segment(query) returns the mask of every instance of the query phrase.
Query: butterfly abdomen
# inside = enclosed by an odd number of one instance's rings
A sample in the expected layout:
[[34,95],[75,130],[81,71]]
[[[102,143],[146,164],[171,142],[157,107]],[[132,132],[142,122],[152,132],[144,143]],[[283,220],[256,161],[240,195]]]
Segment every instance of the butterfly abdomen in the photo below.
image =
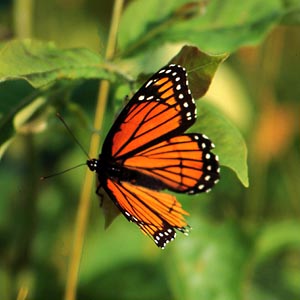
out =
[[134,185],[141,186],[155,190],[161,190],[166,188],[166,186],[159,180],[150,176],[148,176],[139,172],[138,171],[129,169],[125,167],[114,164],[115,165],[110,165],[106,166],[105,170],[107,173],[108,177],[117,182],[121,181],[130,183]]

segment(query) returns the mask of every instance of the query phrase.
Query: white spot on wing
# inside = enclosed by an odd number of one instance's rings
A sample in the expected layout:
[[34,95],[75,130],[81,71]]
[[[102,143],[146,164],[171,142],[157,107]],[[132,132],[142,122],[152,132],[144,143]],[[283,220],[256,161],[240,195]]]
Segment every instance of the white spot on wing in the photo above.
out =
[[204,179],[205,181],[209,181],[211,177],[212,176],[208,175],[204,177]]
[[153,83],[153,80],[149,80],[145,87],[147,88],[148,87]]
[[202,184],[198,186],[199,191],[200,190],[203,190],[204,189],[204,185]]

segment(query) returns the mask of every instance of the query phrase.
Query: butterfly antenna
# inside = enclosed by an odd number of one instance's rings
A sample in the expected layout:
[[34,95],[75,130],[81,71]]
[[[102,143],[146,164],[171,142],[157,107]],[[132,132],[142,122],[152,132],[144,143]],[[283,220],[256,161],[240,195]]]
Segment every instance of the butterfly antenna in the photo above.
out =
[[44,180],[55,176],[63,174],[69,171],[79,167],[87,165],[85,164],[87,163],[82,163],[80,164],[75,166],[59,172],[45,176],[40,177],[40,180]]
[[79,146],[89,159],[90,159],[89,154],[87,152],[80,143],[71,130],[61,115],[57,112],[56,115],[63,124],[68,132],[72,137],[78,146]]

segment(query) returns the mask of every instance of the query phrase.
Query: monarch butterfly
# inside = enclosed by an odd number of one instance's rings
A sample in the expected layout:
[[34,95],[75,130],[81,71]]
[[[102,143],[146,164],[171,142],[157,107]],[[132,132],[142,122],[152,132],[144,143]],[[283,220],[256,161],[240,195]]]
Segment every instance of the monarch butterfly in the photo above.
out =
[[190,194],[208,192],[219,179],[219,170],[218,157],[209,151],[215,146],[205,135],[194,133],[184,133],[195,121],[197,112],[195,103],[189,90],[186,71],[182,66],[170,64],[157,72],[142,86],[123,109],[111,128],[103,144],[102,152],[97,159],[90,159],[86,161],[90,170],[97,172],[99,183],[97,194],[101,186],[128,221],[137,224],[141,230],[152,238],[158,247],[162,248],[176,237],[176,230],[188,234],[189,226],[183,216],[188,214],[174,196],[160,191],[167,190]]

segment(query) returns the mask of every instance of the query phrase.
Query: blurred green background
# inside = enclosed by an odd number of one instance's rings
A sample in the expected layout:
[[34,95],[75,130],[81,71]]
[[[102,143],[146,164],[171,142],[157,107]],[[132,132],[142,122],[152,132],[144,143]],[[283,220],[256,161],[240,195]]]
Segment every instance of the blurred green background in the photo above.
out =
[[[77,299],[140,299],[267,300],[300,299],[300,159],[299,144],[300,56],[299,3],[295,1],[270,1],[262,2],[248,0],[241,9],[241,2],[228,1],[227,11],[222,10],[224,20],[230,20],[236,9],[241,16],[256,2],[254,11],[259,15],[267,6],[293,4],[296,12],[277,19],[258,39],[238,42],[233,46],[222,38],[222,24],[217,15],[203,31],[210,46],[205,43],[198,45],[200,49],[217,53],[228,50],[231,56],[220,67],[204,100],[214,104],[241,132],[248,146],[249,188],[243,187],[232,171],[222,167],[220,183],[208,194],[192,197],[184,196],[179,198],[185,209],[191,213],[187,220],[193,229],[188,237],[178,234],[177,239],[164,250],[157,249],[151,240],[141,234],[138,228],[121,217],[117,218],[108,229],[104,231],[104,219],[96,194],[93,199],[80,269]],[[0,162],[0,299],[63,299],[80,191],[85,171],[84,167],[43,182],[38,177],[62,170],[85,161],[85,156],[68,136],[52,111],[45,127],[37,127],[36,134],[19,131]],[[1,1],[0,3],[0,38],[1,48],[9,39],[29,37],[54,42],[61,48],[83,47],[104,53],[111,16],[113,1],[79,0],[33,1]],[[98,88],[98,80],[85,80],[72,91],[71,100],[66,106],[60,104],[65,117],[73,132],[87,149],[90,136]],[[33,88],[21,80],[16,91],[8,80],[1,89],[0,113],[9,102]],[[116,109],[111,101],[108,107],[108,120],[105,124],[104,133],[109,127]],[[209,35],[214,26],[221,28],[219,35]],[[128,93],[114,87],[121,100]],[[221,8],[227,1],[211,1]],[[78,116],[78,107],[84,107],[84,116]],[[153,63],[148,55],[145,68]],[[207,0],[202,7],[212,4]],[[251,32],[258,30],[253,24]]]

